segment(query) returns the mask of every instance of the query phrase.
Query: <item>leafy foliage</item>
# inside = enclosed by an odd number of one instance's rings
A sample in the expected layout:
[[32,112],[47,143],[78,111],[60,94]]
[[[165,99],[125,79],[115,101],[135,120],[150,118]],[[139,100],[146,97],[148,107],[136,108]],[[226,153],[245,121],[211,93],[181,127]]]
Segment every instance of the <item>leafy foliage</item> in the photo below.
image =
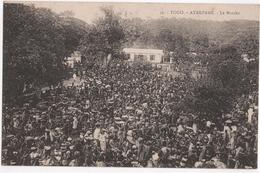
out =
[[119,22],[120,18],[117,14],[114,13],[113,9],[108,7],[105,7],[101,9],[105,16],[100,18],[89,28],[88,33],[86,33],[84,37],[81,41],[80,49],[83,55],[87,57],[88,61],[92,61],[101,62],[110,54],[113,56],[119,54],[122,43],[124,40],[124,32],[122,27]]
[[20,95],[23,91],[24,87],[27,85],[39,86],[48,84],[49,85],[57,83],[63,78],[64,70],[63,59],[68,56],[75,50],[79,43],[80,38],[84,32],[84,23],[74,18],[69,18],[63,17],[55,13],[48,9],[34,7],[21,4],[9,4],[4,4],[4,49],[3,53],[4,83],[3,87],[6,98],[9,98]]

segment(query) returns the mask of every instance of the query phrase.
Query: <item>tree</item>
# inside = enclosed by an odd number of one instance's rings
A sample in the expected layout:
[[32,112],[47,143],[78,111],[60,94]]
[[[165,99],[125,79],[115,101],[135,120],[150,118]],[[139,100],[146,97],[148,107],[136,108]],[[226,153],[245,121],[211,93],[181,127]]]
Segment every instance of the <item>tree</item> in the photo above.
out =
[[81,42],[80,48],[83,55],[87,57],[88,57],[89,61],[94,61],[102,63],[105,59],[106,60],[109,55],[113,57],[116,57],[119,53],[121,49],[121,46],[124,40],[124,34],[123,29],[119,22],[120,18],[117,14],[114,13],[113,9],[108,7],[101,8],[104,14],[104,17],[99,18],[90,28],[89,32],[86,34]]
[[212,79],[216,82],[221,82],[222,85],[231,89],[236,89],[236,86],[238,86],[241,79],[242,72],[241,70],[240,55],[239,55],[237,50],[234,46],[229,44],[225,44],[225,45],[220,46],[220,48],[214,53],[210,55],[211,59],[209,59],[209,64],[208,66],[210,75]]
[[187,45],[187,41],[183,36],[183,35],[176,31],[173,31],[169,29],[161,29],[161,30],[157,36],[156,37],[156,41],[155,41],[157,49],[158,48],[163,49],[165,53],[173,52],[174,60],[175,61],[178,63],[179,63],[183,62],[187,60],[186,56],[186,52],[188,51]]
[[122,26],[125,37],[124,40],[125,40],[124,45],[126,47],[134,47],[138,45],[139,46],[142,44],[144,44],[140,42],[143,41],[142,37],[143,37],[146,32],[147,34],[147,31],[143,26],[144,21],[143,20],[139,18],[127,19],[122,19],[121,17],[120,24]]
[[209,47],[209,40],[207,35],[202,33],[196,33],[196,34],[191,36],[190,41],[190,51],[200,52],[204,53],[206,52],[208,47]]
[[213,120],[222,116],[222,113],[227,113],[232,107],[233,100],[232,99],[232,93],[230,93],[228,89],[222,87],[218,87],[214,85],[202,85],[198,83],[197,84],[194,89],[194,94],[195,92],[193,103],[194,103],[193,107],[195,112],[198,112],[201,117],[206,119]]
[[245,64],[241,58],[238,50],[236,46],[228,44],[224,44],[219,47],[215,49],[211,49],[213,52],[209,52],[207,70],[208,68],[208,75],[207,75],[198,81],[196,81],[194,86],[192,90],[193,90],[194,95],[189,98],[190,99],[186,98],[190,109],[198,114],[202,119],[206,119],[216,121],[221,118],[223,113],[227,113],[231,111],[234,101],[243,94],[247,94],[251,92],[252,86],[249,81],[252,77],[249,72]]
[[70,55],[77,47],[79,42],[79,37],[81,36],[78,31],[82,30],[83,26],[79,30],[79,26],[73,27],[75,24],[74,19],[70,18],[62,17],[48,9],[42,8],[34,8],[36,7],[20,4],[13,4],[9,3],[4,5],[4,41],[3,58],[4,82],[3,86],[5,98],[11,98],[16,97],[22,94],[27,86],[31,86],[40,87],[47,84],[54,85],[60,81],[63,77],[64,71],[64,64],[63,62],[65,57]]

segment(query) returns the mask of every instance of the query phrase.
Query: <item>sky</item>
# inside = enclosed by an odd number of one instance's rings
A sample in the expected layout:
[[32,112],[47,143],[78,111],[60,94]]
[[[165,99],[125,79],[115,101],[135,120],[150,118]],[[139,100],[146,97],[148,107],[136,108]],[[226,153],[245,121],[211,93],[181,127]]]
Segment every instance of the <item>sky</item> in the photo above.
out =
[[[92,23],[96,18],[102,16],[100,9],[100,7],[105,6],[112,6],[115,11],[122,13],[122,17],[128,18],[132,18],[137,17],[144,19],[173,18],[171,17],[180,18],[187,18],[203,20],[215,20],[219,21],[228,20],[238,19],[253,20],[259,20],[259,5],[250,5],[242,4],[244,5],[232,4],[180,4],[150,3],[109,3],[87,2],[50,2],[24,2],[28,4],[33,4],[37,7],[42,7],[49,8],[58,13],[65,11],[71,11],[74,13],[74,17],[78,18],[88,23]],[[203,14],[197,14],[199,13],[205,13]]]

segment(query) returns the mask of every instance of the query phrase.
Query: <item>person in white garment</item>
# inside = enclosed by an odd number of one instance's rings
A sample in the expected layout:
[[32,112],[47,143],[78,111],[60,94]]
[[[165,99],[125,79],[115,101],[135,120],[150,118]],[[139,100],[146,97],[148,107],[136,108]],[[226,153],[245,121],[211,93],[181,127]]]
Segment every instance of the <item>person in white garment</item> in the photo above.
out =
[[78,125],[78,122],[77,117],[73,117],[73,129],[76,130]]
[[93,134],[94,139],[99,140],[100,130],[101,132],[100,126],[101,125],[97,124]]
[[230,120],[229,120],[225,121],[225,123],[223,133],[224,137],[223,135],[224,140],[227,136],[229,140],[231,136],[231,131],[230,124],[233,122]]
[[100,132],[100,133],[99,137],[100,147],[102,151],[106,151],[106,144],[108,135],[107,134],[105,130],[103,128]]
[[76,78],[77,76],[74,72],[73,77],[73,83],[77,82],[76,81]]
[[89,109],[90,107],[90,100],[86,100],[85,105],[85,109]]
[[251,125],[252,121],[252,117],[254,113],[253,105],[250,105],[250,106],[247,112],[248,119],[248,123],[250,123]]

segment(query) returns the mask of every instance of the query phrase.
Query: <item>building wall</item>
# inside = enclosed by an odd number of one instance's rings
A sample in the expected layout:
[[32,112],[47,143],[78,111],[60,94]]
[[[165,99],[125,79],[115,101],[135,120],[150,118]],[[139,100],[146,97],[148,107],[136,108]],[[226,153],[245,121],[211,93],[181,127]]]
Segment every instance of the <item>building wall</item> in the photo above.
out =
[[162,61],[162,56],[164,55],[156,54],[142,54],[134,53],[130,53],[130,59],[129,57],[128,61],[138,61],[138,56],[141,55],[144,57],[142,59],[147,62],[156,63],[161,63]]
[[157,55],[156,54],[155,59],[154,61],[151,62],[157,63],[161,63],[162,61],[162,55]]
[[126,48],[122,50],[128,55],[129,58],[128,61],[141,62],[159,63],[161,63],[163,60],[163,51],[158,49],[138,49],[130,48]]
[[134,61],[134,54],[130,54],[130,58],[129,61]]

